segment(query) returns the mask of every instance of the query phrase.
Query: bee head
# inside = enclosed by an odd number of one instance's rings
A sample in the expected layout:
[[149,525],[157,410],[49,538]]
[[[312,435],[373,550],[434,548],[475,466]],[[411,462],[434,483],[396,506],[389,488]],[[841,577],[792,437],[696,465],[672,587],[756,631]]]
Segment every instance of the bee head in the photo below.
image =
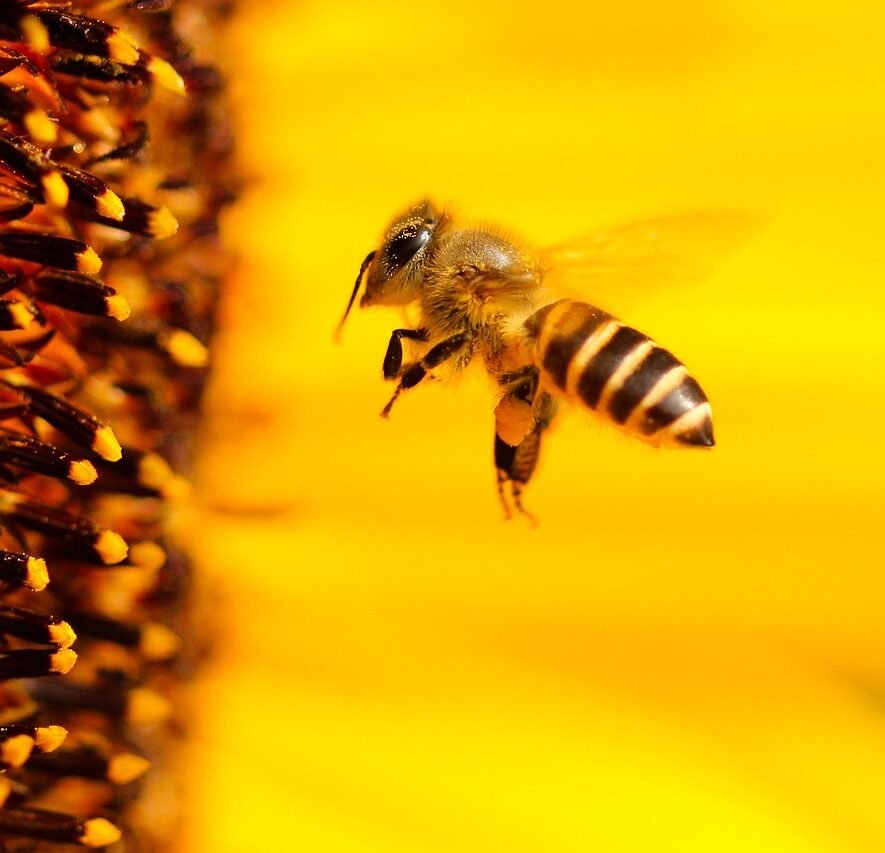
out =
[[423,279],[424,269],[430,245],[436,231],[445,217],[438,212],[431,202],[425,200],[411,207],[393,221],[386,231],[380,248],[369,253],[362,263],[349,303],[335,335],[339,334],[346,318],[354,302],[364,276],[366,280],[366,288],[360,303],[360,307],[383,304],[388,305],[402,305],[412,301],[418,296]]
[[440,215],[431,202],[425,200],[411,207],[392,222],[386,231],[382,243],[368,269],[366,279],[366,290],[360,302],[361,307],[380,304],[394,305],[405,304],[416,298],[423,280],[424,267],[434,234],[440,222]]

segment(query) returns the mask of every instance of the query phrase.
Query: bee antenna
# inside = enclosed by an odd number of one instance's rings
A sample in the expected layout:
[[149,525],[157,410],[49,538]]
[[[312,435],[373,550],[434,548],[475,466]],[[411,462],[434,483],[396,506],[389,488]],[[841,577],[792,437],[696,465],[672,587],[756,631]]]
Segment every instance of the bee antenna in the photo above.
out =
[[345,312],[336,328],[334,335],[334,340],[339,341],[344,324],[355,300],[361,284],[364,275],[369,265],[375,257],[377,253],[374,249],[366,257],[362,263],[349,301]]

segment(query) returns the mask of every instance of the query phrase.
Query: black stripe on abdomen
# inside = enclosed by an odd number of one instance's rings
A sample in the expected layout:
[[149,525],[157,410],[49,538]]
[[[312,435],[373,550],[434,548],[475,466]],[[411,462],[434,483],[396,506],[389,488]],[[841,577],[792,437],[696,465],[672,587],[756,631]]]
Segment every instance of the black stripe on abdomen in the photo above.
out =
[[560,317],[555,320],[549,341],[544,348],[542,368],[560,389],[564,389],[569,366],[577,353],[592,334],[610,315],[586,305],[576,302]]
[[608,411],[615,423],[624,424],[631,414],[663,376],[672,369],[680,366],[680,362],[668,351],[656,346],[636,368],[623,384],[612,396],[608,406]]
[[668,426],[687,412],[708,401],[706,396],[696,381],[691,376],[686,376],[681,383],[665,397],[646,412],[639,426],[640,431],[646,435],[650,435]]
[[612,337],[593,357],[585,367],[577,383],[577,393],[588,406],[595,408],[598,403],[606,384],[627,356],[638,346],[648,340],[647,336],[630,327],[622,326]]

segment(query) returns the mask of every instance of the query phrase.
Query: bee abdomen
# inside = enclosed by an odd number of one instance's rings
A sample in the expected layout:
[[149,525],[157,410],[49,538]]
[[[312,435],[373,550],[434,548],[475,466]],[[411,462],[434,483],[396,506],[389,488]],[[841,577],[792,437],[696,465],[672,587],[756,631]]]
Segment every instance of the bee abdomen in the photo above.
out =
[[636,329],[626,326],[607,313],[581,302],[565,300],[543,308],[527,321],[526,326],[535,339],[535,360],[548,384],[608,418],[634,436],[655,445],[680,446],[710,446],[714,444],[710,404],[702,390],[678,359]]

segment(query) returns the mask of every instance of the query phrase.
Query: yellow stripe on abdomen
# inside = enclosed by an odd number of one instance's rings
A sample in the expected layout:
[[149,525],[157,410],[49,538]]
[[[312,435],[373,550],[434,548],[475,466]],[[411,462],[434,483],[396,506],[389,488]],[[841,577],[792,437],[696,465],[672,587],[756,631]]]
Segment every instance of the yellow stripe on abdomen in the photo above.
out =
[[570,300],[563,300],[545,309],[535,346],[535,361],[548,383],[561,391],[566,391],[569,370],[579,351],[593,335],[594,331],[611,319],[610,315],[587,304]]
[[635,437],[657,446],[713,446],[712,417],[709,402],[698,384],[675,357],[639,331],[624,325],[605,312],[581,302],[564,300],[541,310],[526,322],[526,327],[535,338],[534,357],[546,385],[598,412]]

